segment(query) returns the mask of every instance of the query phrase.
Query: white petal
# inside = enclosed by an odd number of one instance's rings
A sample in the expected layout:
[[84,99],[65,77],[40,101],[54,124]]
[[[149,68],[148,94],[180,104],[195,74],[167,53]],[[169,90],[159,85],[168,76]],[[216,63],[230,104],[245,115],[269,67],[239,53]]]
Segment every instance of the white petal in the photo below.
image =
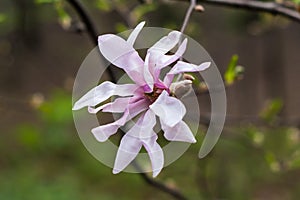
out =
[[151,138],[145,139],[142,140],[144,146],[147,151],[151,162],[153,174],[153,177],[155,177],[159,174],[162,169],[164,165],[164,157],[162,149],[158,143],[156,141],[158,137],[156,136],[158,135],[153,135]]
[[130,135],[133,137],[140,138],[138,139],[149,138],[156,134],[153,131],[153,127],[155,126],[156,122],[156,118],[155,113],[151,110],[150,109],[146,111],[144,115],[139,118],[139,119],[135,124],[126,134]]
[[196,140],[193,134],[187,124],[183,121],[181,121],[173,127],[169,127],[166,125],[161,121],[162,128],[164,132],[164,136],[167,140],[172,141],[179,141],[184,142],[195,143],[196,141]]
[[108,81],[104,82],[98,86],[97,86],[89,91],[74,104],[73,109],[73,110],[77,110],[83,108],[81,107],[90,106],[95,106],[100,103],[104,101],[110,97],[114,95],[123,96],[128,96],[133,95],[136,90],[138,89],[138,85],[132,84],[128,84],[118,85]]
[[115,163],[114,171],[112,172],[117,173],[123,170],[137,155],[141,148],[141,143],[145,148],[150,158],[151,163],[153,172],[153,177],[156,177],[162,169],[164,162],[164,158],[162,149],[156,141],[158,137],[153,130],[154,125],[155,127],[156,121],[155,114],[149,109],[144,115],[140,117],[136,124],[128,131],[122,139],[120,145]]
[[116,157],[114,165],[113,172],[114,174],[118,173],[124,169],[132,162],[139,152],[142,146],[142,142],[137,138],[131,136],[127,134],[125,134],[122,138],[120,144]]
[[181,57],[184,53],[186,49],[187,43],[187,39],[185,39],[182,43],[177,50],[174,55],[165,55],[160,58],[159,62],[161,63],[159,67],[160,67],[161,70],[164,67],[169,65],[174,62]]
[[139,23],[133,31],[132,31],[127,40],[127,43],[131,45],[132,46],[133,46],[135,42],[138,35],[144,26],[145,24],[144,20],[143,22]]
[[[144,79],[149,87],[150,88],[152,89],[154,85],[154,80],[152,74],[151,74],[149,69],[150,65],[149,61],[150,53],[148,53],[145,58],[144,71]],[[146,91],[148,92],[152,92],[152,90],[150,91]]]
[[160,73],[162,69],[168,66],[180,58],[184,53],[186,49],[187,43],[187,39],[185,39],[175,53],[176,54],[170,55],[165,55],[155,56],[157,57],[151,56],[150,58],[150,62],[153,69],[152,70],[153,75],[155,78],[155,80],[158,80],[159,78]]
[[145,82],[142,75],[143,73],[143,69],[144,63],[142,59],[140,57],[137,52],[132,46],[131,44],[130,44],[122,38],[118,36],[111,34],[107,34],[105,35],[99,36],[98,40],[99,44],[99,47],[100,51],[105,58],[110,62],[118,67],[123,69],[128,75],[131,79],[141,86],[145,84]]
[[168,34],[168,36],[163,37],[150,48],[148,50],[149,53],[157,54],[159,55],[163,55],[170,51],[171,49],[175,47],[177,43],[178,43],[181,36],[181,32],[177,31],[173,31]]
[[109,124],[103,125],[100,126],[93,129],[92,128],[92,132],[95,137],[98,141],[102,142],[106,141],[109,137],[117,132],[118,128],[122,126],[128,121],[136,116],[140,113],[148,108],[148,102],[145,100],[140,100],[129,105],[126,109],[122,117],[114,122]]
[[171,84],[174,77],[174,75],[181,73],[188,72],[195,72],[202,71],[206,69],[210,66],[211,62],[205,62],[199,65],[196,65],[181,61],[178,61],[170,71],[170,73],[169,71],[165,77],[164,82],[168,87]]
[[115,101],[103,105],[96,108],[88,107],[88,111],[91,113],[96,113],[101,110],[102,110],[102,112],[120,113],[124,112],[126,108],[129,104],[129,103],[132,98],[133,97],[127,97],[123,98],[118,98],[114,100]]
[[169,94],[164,90],[153,104],[149,106],[152,111],[161,119],[163,123],[170,127],[172,127],[182,120],[183,116],[185,115],[186,111],[184,104],[179,100],[177,98],[169,96]]

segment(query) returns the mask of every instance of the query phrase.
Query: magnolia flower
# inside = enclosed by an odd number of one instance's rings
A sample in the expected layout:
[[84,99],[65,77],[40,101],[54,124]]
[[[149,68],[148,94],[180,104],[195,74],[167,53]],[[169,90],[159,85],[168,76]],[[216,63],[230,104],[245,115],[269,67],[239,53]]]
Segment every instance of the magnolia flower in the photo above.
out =
[[[165,55],[178,44],[181,38],[181,33],[177,31],[172,31],[168,35],[163,37],[150,48],[148,50],[144,62],[132,45],[146,22],[142,22],[131,33],[127,40],[112,34],[101,35],[98,39],[100,51],[106,59],[116,66],[124,70],[129,77],[134,81],[134,84],[117,84],[107,81],[104,82],[89,91],[74,104],[73,110],[77,110],[87,106],[90,113],[97,113],[98,111],[116,113],[123,113],[122,117],[111,123],[99,126],[91,130],[96,139],[100,142],[106,141],[111,135],[115,134],[120,127],[125,125],[130,120],[138,116],[138,120],[122,138],[119,147],[114,164],[113,173],[119,173],[133,161],[143,146],[145,148],[150,158],[153,173],[153,177],[156,177],[162,169],[164,164],[164,157],[162,149],[156,141],[158,137],[153,129],[156,123],[156,116],[159,118],[162,130],[164,131],[164,137],[170,141],[177,141],[195,143],[196,141],[191,131],[187,125],[182,119],[186,113],[186,109],[183,103],[176,97],[182,95],[179,91],[188,91],[191,87],[192,80],[187,79],[172,83],[175,75],[187,72],[196,72],[204,70],[210,66],[210,62],[206,62],[199,65],[196,65],[181,61],[176,61],[182,56],[186,49],[187,43],[187,39],[183,40],[174,55]],[[175,64],[162,80],[160,76],[161,70],[175,62]],[[98,105],[112,96],[119,96],[114,101],[100,106]]]

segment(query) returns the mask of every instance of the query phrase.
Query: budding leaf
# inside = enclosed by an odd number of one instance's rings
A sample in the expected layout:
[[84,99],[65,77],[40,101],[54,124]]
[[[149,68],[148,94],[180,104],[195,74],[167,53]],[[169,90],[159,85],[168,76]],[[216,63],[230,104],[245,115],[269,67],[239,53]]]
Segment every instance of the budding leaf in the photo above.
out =
[[[226,71],[224,75],[225,82],[228,86],[229,85],[233,84],[237,77],[237,67],[238,55],[233,55],[229,63]],[[239,69],[238,69],[239,71],[241,70]]]
[[263,120],[270,123],[274,121],[282,109],[283,105],[283,101],[280,99],[274,99],[264,108],[260,115]]

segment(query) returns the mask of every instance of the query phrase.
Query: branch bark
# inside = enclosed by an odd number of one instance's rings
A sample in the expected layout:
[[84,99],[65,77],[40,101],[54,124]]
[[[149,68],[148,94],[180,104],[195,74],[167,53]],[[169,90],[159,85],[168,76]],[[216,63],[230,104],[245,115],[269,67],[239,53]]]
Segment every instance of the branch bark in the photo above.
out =
[[[252,0],[201,0],[196,2],[199,3],[215,5],[216,5],[228,7],[232,7],[237,8],[249,10],[262,12],[266,12],[275,15],[279,15],[283,16],[300,23],[300,13],[295,9],[286,6],[282,4],[280,4],[273,2],[267,2]],[[178,0],[181,1],[186,1],[188,2],[190,0]]]
[[[80,18],[82,22],[85,26],[85,29],[90,38],[93,43],[93,44],[97,46],[98,44],[97,40],[98,36],[95,26],[93,24],[91,19],[87,13],[87,12],[81,2],[77,0],[66,0],[73,8],[76,12]],[[116,82],[116,78],[114,72],[108,66],[107,71],[109,75],[113,80],[115,82]]]

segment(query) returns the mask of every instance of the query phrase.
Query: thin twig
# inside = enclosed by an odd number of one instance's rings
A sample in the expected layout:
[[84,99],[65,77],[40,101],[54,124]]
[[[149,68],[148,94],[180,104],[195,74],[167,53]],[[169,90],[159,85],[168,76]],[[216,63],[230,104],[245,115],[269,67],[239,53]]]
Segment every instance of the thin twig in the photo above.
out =
[[[189,21],[191,14],[194,9],[196,5],[196,0],[190,0],[190,4],[188,9],[185,15],[185,16],[182,26],[180,30],[181,34],[180,39],[178,43],[178,46],[179,48],[182,42],[182,40],[183,34]],[[180,80],[182,76],[182,73],[180,73],[177,77],[176,82]],[[179,60],[182,61],[183,59],[184,58],[180,57]]]
[[[87,13],[87,12],[83,6],[80,1],[76,0],[66,0],[73,8],[77,13],[84,24],[85,25],[85,29],[90,38],[93,43],[93,44],[97,46],[98,44],[97,40],[98,36],[97,32],[94,25],[93,24],[91,19]],[[114,80],[112,81],[116,81],[116,79],[115,75],[110,67],[108,67],[107,69],[109,76]]]
[[[248,10],[266,12],[275,15],[280,15],[286,17],[295,21],[300,22],[300,13],[295,9],[289,8],[281,4],[274,2],[267,2],[252,0],[202,0],[197,2],[199,2],[199,3],[215,5],[244,9]],[[188,0],[174,0],[177,1],[190,1]]]
[[169,187],[162,183],[151,178],[145,173],[144,174],[142,169],[135,160],[130,164],[137,169],[141,176],[147,183],[155,188],[157,188],[162,191],[169,194],[175,198],[175,199],[182,200],[187,200],[187,198],[182,194],[178,191]]
[[180,30],[181,33],[184,33],[185,30],[189,20],[192,12],[194,9],[196,5],[196,0],[190,0],[190,4],[188,9],[185,15],[184,21]]

